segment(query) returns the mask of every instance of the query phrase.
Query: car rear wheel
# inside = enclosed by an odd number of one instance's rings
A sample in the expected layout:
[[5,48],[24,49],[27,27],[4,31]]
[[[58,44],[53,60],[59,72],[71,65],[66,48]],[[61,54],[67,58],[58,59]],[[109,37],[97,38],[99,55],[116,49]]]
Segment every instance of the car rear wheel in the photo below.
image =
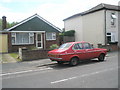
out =
[[104,54],[100,54],[98,58],[99,61],[104,61],[105,57],[105,55]]
[[72,58],[70,61],[70,65],[72,66],[76,66],[78,64],[78,60],[80,59],[77,58]]

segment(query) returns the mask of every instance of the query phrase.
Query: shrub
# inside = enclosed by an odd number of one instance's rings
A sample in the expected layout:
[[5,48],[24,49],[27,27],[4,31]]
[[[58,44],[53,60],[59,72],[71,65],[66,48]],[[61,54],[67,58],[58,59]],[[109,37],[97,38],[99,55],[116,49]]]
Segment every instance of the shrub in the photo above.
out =
[[50,46],[50,50],[57,49],[59,46],[57,44],[53,44]]
[[64,36],[74,36],[75,30],[72,30],[64,32]]

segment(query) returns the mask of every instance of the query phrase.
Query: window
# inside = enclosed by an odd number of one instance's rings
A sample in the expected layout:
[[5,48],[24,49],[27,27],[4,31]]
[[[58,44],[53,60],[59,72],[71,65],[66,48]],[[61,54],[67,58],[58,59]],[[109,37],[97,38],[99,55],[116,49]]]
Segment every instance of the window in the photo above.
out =
[[13,33],[11,34],[12,38],[12,44],[16,44],[15,43],[16,39],[15,41],[16,33]]
[[107,43],[110,43],[111,41],[111,33],[107,33]]
[[77,43],[79,44],[75,44],[73,48],[74,50],[78,50],[83,49],[83,47],[81,43]]
[[29,41],[32,45],[34,42],[34,33],[29,33]]
[[56,33],[54,33],[48,32],[50,33],[46,33],[46,40],[56,40]]
[[111,25],[115,25],[115,21],[117,17],[116,17],[115,13],[111,13]]
[[16,33],[16,44],[25,44],[29,43],[29,33]]
[[84,49],[92,49],[92,46],[88,43],[84,43],[83,46],[84,44]]
[[108,44],[117,42],[116,33],[114,32],[109,32],[111,33],[107,33],[107,42]]
[[22,44],[33,44],[34,42],[34,33],[12,33],[12,43],[14,46],[14,44],[16,45],[19,44],[17,45]]
[[69,43],[66,43],[62,45],[58,48],[61,49],[67,49],[73,44]]

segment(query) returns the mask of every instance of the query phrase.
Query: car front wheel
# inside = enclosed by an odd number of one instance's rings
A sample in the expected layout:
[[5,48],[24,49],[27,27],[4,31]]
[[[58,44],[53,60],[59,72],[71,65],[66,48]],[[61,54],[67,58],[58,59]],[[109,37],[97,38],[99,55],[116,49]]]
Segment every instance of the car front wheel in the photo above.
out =
[[100,56],[98,58],[99,61],[104,61],[105,57],[105,55],[104,54],[100,54]]
[[78,58],[72,58],[70,61],[70,65],[72,66],[76,66],[78,63]]

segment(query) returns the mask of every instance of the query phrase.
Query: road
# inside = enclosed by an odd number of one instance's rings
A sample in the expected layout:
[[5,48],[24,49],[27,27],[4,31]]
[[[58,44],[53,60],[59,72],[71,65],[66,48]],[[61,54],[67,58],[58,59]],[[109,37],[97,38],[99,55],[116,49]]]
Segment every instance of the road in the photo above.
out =
[[95,59],[91,61],[85,61],[76,66],[72,67],[66,64],[62,65],[58,65],[56,64],[40,67],[38,67],[24,71],[17,72],[7,73],[1,75],[2,79],[2,87],[5,88],[118,88],[118,54],[116,51],[115,53],[111,53],[106,57],[104,62],[98,62],[97,59]]

